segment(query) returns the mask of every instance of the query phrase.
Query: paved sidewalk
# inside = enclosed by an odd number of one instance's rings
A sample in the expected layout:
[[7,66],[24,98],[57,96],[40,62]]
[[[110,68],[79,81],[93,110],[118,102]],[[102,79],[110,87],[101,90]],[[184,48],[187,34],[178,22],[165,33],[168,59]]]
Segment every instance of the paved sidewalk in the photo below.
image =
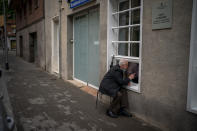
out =
[[30,63],[24,62],[21,58],[15,57],[13,52],[13,54],[9,56],[10,66],[11,70],[7,73],[8,79],[8,90],[12,106],[13,106],[14,113],[17,120],[18,131],[158,131],[158,129],[154,128],[139,120],[133,117],[133,118],[120,117],[116,119],[112,119],[105,115],[105,110],[108,106],[104,104],[100,104],[98,109],[95,108],[95,97],[81,90],[70,83],[57,78],[56,77],[45,72],[38,68],[34,65]]

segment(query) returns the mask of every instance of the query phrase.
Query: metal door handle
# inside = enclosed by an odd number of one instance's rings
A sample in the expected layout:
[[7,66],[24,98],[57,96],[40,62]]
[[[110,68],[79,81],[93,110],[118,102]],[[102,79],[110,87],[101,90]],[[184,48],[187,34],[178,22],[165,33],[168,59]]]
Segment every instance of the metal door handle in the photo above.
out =
[[74,40],[73,42],[73,39],[70,39],[70,43],[73,44]]

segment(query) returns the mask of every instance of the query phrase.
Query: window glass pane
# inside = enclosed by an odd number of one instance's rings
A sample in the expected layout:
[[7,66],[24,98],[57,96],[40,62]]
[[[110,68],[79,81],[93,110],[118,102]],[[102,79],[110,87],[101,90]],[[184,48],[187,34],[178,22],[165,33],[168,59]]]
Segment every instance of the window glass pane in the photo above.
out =
[[[135,73],[135,76],[133,80],[131,81],[134,83],[138,83],[139,71],[139,64],[138,63],[130,62],[128,64],[127,75],[129,76],[131,74]],[[132,85],[131,84],[131,86],[132,86]]]
[[35,2],[34,5],[35,8],[38,8],[38,0],[33,1]]
[[27,11],[26,4],[24,4],[24,11],[23,9],[24,13],[24,17],[26,18],[26,13]]
[[128,56],[128,44],[126,43],[119,43],[118,48],[118,55]]
[[129,12],[124,12],[126,13],[120,13],[119,16],[119,26],[129,25]]
[[137,27],[131,27],[130,31],[130,35],[131,41],[140,41],[140,27],[139,26]]
[[131,0],[131,8],[137,7],[141,5],[141,0]]
[[22,18],[22,10],[20,10],[20,14],[19,15],[21,21]]
[[135,10],[131,11],[131,24],[140,24],[140,9]]
[[139,57],[139,43],[132,43],[130,47],[130,56],[137,57]]
[[120,2],[119,7],[119,11],[120,11],[124,10],[129,9],[129,0],[127,0],[123,2]]
[[128,41],[128,35],[129,29],[127,28],[121,28],[123,29],[119,29],[119,41]]
[[33,13],[32,12],[32,0],[29,0],[29,14]]
[[[128,56],[128,44],[126,43],[120,43],[118,46],[118,55]],[[128,41],[128,36],[129,28],[122,28],[124,29],[119,29],[119,41]]]

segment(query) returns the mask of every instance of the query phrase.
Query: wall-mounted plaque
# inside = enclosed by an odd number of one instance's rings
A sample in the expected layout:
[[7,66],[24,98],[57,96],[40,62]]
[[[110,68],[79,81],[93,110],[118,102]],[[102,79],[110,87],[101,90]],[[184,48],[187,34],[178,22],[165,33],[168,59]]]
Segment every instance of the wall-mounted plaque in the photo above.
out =
[[153,31],[155,29],[162,29],[171,28],[172,26],[172,0],[161,0],[163,1],[158,1],[153,3],[152,8],[152,27]]

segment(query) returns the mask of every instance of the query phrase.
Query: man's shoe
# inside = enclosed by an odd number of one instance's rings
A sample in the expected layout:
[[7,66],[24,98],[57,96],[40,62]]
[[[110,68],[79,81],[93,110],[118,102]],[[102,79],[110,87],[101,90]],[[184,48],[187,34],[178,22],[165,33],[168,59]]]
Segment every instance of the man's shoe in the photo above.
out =
[[132,114],[125,110],[126,109],[121,109],[119,113],[121,115],[128,117],[132,117]]
[[118,118],[118,115],[114,114],[112,111],[108,110],[107,111],[107,115],[113,118]]

